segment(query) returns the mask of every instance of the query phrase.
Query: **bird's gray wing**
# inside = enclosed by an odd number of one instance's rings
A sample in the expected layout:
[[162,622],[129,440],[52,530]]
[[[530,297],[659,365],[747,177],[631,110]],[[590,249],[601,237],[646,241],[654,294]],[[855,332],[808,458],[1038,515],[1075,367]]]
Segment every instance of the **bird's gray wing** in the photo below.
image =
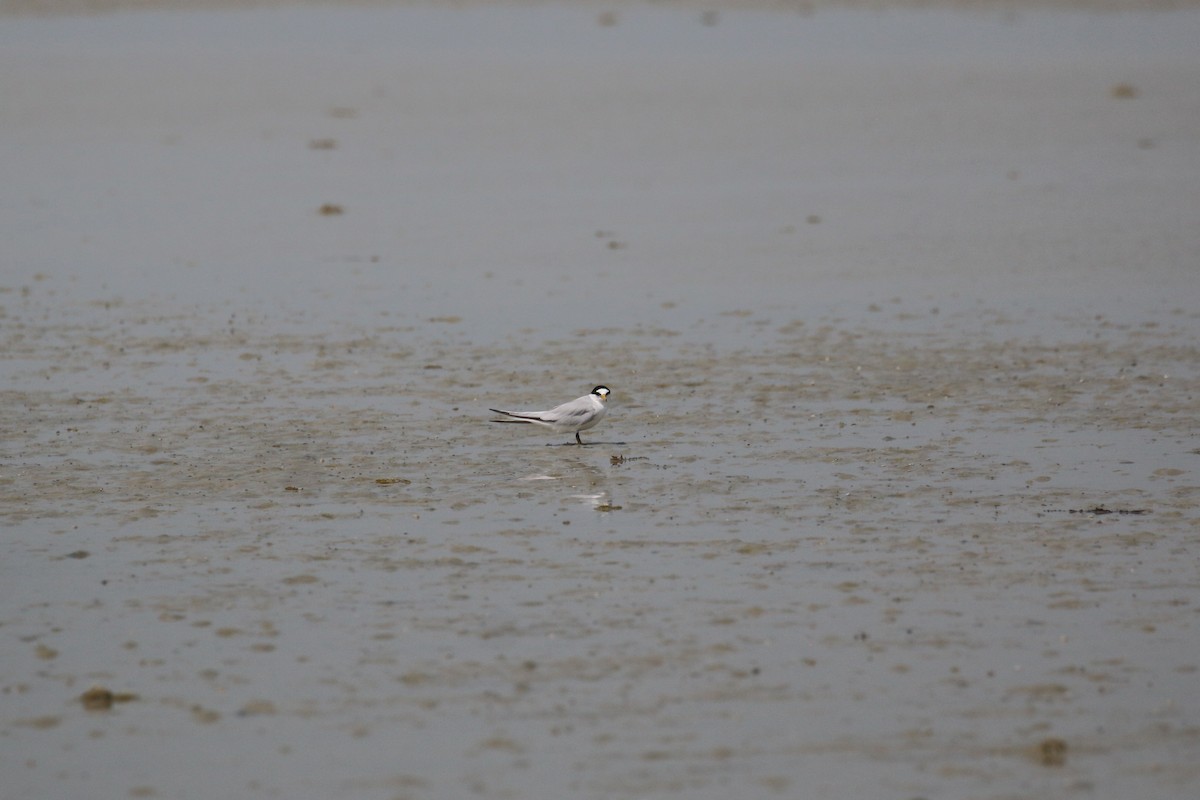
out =
[[549,412],[513,412],[495,409],[488,409],[494,413],[513,418],[506,420],[494,420],[500,422],[547,422],[551,420],[546,417]]

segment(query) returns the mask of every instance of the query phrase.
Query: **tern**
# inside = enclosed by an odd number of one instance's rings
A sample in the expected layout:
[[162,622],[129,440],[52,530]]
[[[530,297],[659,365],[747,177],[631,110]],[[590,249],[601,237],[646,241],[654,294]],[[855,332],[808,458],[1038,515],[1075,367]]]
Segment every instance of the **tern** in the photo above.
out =
[[579,433],[597,425],[607,414],[607,401],[610,391],[606,386],[598,385],[588,394],[545,411],[507,411],[496,409],[488,410],[508,418],[490,421],[504,423],[522,423],[538,425],[557,433],[574,433],[577,444],[583,445]]

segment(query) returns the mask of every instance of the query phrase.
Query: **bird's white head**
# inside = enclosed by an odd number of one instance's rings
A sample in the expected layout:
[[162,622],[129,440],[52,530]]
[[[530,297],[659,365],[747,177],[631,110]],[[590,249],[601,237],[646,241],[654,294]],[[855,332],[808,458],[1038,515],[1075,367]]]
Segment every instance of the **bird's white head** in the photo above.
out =
[[599,385],[592,390],[591,394],[599,397],[602,402],[606,402],[610,391],[606,386]]

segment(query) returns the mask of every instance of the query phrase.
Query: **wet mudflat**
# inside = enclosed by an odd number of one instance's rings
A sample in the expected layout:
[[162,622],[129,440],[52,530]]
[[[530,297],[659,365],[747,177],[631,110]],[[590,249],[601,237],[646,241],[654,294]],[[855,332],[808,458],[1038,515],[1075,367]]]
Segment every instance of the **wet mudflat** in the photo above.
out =
[[[597,374],[620,374],[611,417],[583,448],[483,422],[498,386],[571,390],[525,368],[540,350],[427,341],[396,358],[388,330],[364,337],[274,337],[270,327],[201,339],[161,337],[138,324],[73,326],[41,311],[37,293],[8,306],[9,321],[31,344],[7,350],[25,361],[24,390],[6,393],[6,767],[25,787],[58,786],[80,796],[96,785],[150,795],[335,793],[363,796],[531,795],[557,787],[591,796],[770,794],[925,794],[940,790],[1010,797],[1018,787],[1105,795],[1113,787],[1167,797],[1193,784],[1196,562],[1196,442],[1191,429],[1200,357],[1183,334],[1197,327],[1194,310],[1148,329],[1083,320],[1076,336],[1048,344],[1023,338],[1019,322],[995,324],[993,340],[960,334],[976,317],[942,315],[939,334],[909,333],[892,309],[844,321],[720,317],[730,347],[657,332],[608,331]],[[37,390],[37,380],[107,364],[125,377],[109,389]],[[78,698],[96,684],[137,699],[92,712]],[[143,388],[138,376],[190,373],[180,385]]]
[[[266,216],[205,243],[148,200],[122,223],[148,252],[117,242],[110,204],[22,195],[58,209],[75,239],[12,231],[19,262],[0,281],[1,352],[0,766],[7,797],[129,797],[1184,797],[1200,786],[1197,672],[1200,326],[1188,253],[1196,230],[1179,225],[1177,142],[1187,115],[1151,114],[1140,147],[1134,121],[1086,126],[1126,193],[1099,195],[1069,168],[1033,187],[997,168],[1005,194],[925,231],[949,252],[944,263],[897,217],[847,220],[853,194],[827,174],[826,192],[772,181],[771,159],[795,154],[786,131],[767,153],[719,162],[720,136],[648,160],[692,190],[719,176],[744,206],[717,191],[685,199],[649,180],[641,207],[597,177],[599,199],[505,167],[472,188],[517,199],[507,208],[460,196],[441,147],[494,170],[486,141],[443,142],[465,110],[435,109],[405,150],[372,125],[391,105],[383,91],[338,101],[336,92],[261,117],[244,110],[199,132],[130,101],[110,145],[148,134],[161,148],[118,165],[81,155],[81,183],[121,187],[116,172],[163,169],[200,181],[222,147],[240,159],[261,146],[290,165],[246,185]],[[613,389],[609,418],[583,440],[487,423],[487,407],[540,407],[578,396],[600,381]],[[626,41],[625,76],[583,79],[612,56],[591,25],[570,33],[587,63],[563,58],[567,77],[534,89],[629,91],[671,70]],[[426,201],[468,216],[442,227],[386,230],[372,207],[376,171],[443,176],[422,186]],[[722,91],[763,73],[739,60],[731,78],[711,41],[682,38],[675,54]],[[925,156],[960,155],[935,176],[977,189],[979,139],[943,131]],[[1116,77],[1169,94],[1172,81],[1118,64],[1081,108],[1045,98],[1062,115],[1143,101],[1112,95]],[[1019,138],[988,163],[1039,175],[1064,162]],[[499,131],[562,121],[536,99],[485,114]],[[853,60],[823,78],[851,100],[875,96]],[[724,133],[781,112],[754,93]],[[167,195],[208,223],[226,213],[163,183]],[[678,130],[658,106],[634,104],[629,124]],[[945,203],[938,180],[913,185],[911,211]],[[866,180],[862,203],[884,206],[896,172]],[[643,33],[708,30],[668,14],[649,19]],[[277,19],[269,14],[237,18],[250,42]],[[480,12],[403,19],[471,27]],[[450,98],[461,65],[436,47]],[[1130,215],[1144,241],[1095,220]],[[599,145],[598,174],[631,154]],[[816,137],[821,160],[858,154]],[[898,150],[883,141],[864,156],[884,165]],[[704,91],[683,95],[696,113],[713,107]],[[898,115],[917,142],[927,118]],[[552,140],[549,157],[590,153]],[[1018,229],[1014,242],[988,238],[995,225]],[[303,200],[289,194],[310,177],[319,189]],[[379,20],[352,16],[367,42]],[[737,194],[750,176],[762,207]],[[517,151],[520,164],[539,164],[544,153]],[[274,11],[302,24],[318,12]],[[273,54],[290,66],[308,54]]]

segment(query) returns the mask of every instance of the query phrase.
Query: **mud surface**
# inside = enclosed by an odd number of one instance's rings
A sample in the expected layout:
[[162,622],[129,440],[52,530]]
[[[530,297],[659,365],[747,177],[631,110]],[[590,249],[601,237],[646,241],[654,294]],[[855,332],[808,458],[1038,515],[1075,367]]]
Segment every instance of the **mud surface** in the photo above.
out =
[[[229,46],[227,69],[259,78],[220,89],[235,101],[299,68],[319,89],[258,113],[236,105],[220,120],[75,84],[56,112],[69,118],[86,102],[110,108],[82,155],[43,117],[12,127],[8,144],[40,159],[6,195],[12,247],[0,287],[0,765],[5,797],[687,797],[1186,797],[1200,787],[1199,478],[1200,328],[1188,186],[1196,186],[1194,107],[1161,101],[1196,91],[1173,61],[1121,63],[1082,82],[1093,95],[1035,90],[1088,72],[1089,57],[1036,76],[979,59],[959,110],[983,87],[1081,123],[993,143],[994,118],[977,119],[979,137],[928,124],[925,88],[880,111],[872,51],[812,80],[831,89],[798,107],[829,120],[803,139],[754,133],[782,113],[750,79],[770,72],[696,39],[671,40],[692,74],[684,123],[635,88],[680,76],[634,42],[618,63],[588,16],[555,79],[496,97],[492,82],[544,73],[500,50],[442,55],[423,78],[444,80],[440,93],[417,91],[418,124],[381,74],[401,74],[370,43],[377,24],[357,16],[366,89],[289,50],[246,72],[254,47]],[[487,423],[487,408],[552,406],[603,382],[613,390],[609,417],[584,441]],[[521,146],[530,131],[560,123],[557,101],[582,88],[577,135],[627,107],[634,132],[702,130],[677,151],[648,138],[647,150],[570,137]],[[128,47],[132,64],[187,72],[189,53]],[[462,59],[501,67],[474,95],[458,81]],[[477,15],[404,17],[476,33]],[[49,54],[81,32],[36,22]],[[524,169],[546,159],[585,184],[569,186]],[[905,56],[891,87],[940,71]],[[898,125],[896,138],[861,147],[882,112]],[[249,14],[236,22],[245,42],[265,34]],[[645,173],[630,195],[609,169]],[[205,109],[210,89],[184,84],[194,108]],[[732,96],[746,104],[734,118],[711,111]],[[1100,173],[1078,169],[1080,136]],[[853,39],[867,16],[833,21]],[[33,115],[47,95],[13,93]],[[199,29],[203,38],[229,19],[216,13]],[[95,62],[125,76],[111,51]],[[824,165],[796,168],[801,151]],[[312,12],[286,12],[302,29]]]

